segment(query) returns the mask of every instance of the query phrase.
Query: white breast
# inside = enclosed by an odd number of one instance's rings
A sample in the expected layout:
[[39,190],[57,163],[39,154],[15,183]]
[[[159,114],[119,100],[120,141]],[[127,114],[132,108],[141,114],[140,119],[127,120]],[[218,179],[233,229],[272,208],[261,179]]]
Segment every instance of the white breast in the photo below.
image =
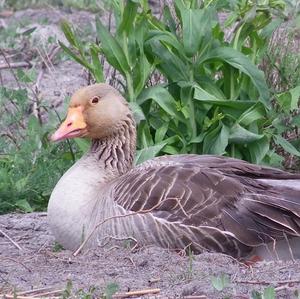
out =
[[67,249],[75,249],[79,246],[89,230],[91,224],[92,214],[98,200],[101,200],[101,177],[97,168],[88,158],[84,157],[75,164],[64,174],[55,187],[51,195],[48,207],[48,221],[51,229],[57,241]]

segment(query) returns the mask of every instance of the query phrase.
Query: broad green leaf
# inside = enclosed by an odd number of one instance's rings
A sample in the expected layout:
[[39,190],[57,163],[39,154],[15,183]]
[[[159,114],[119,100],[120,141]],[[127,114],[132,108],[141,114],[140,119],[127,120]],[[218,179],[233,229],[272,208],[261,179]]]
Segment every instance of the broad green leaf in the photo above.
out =
[[183,36],[183,43],[186,55],[191,57],[196,54],[205,35],[211,35],[212,28],[216,23],[214,10],[210,8],[204,9],[189,9],[185,8],[180,10],[183,30],[182,34]]
[[220,155],[224,154],[226,148],[228,144],[229,132],[229,128],[220,122],[218,126],[212,130],[207,133],[204,139],[203,144],[203,153],[206,154],[213,154]]
[[64,19],[61,23],[61,28],[65,36],[68,41],[72,46],[77,48],[79,44],[78,45],[78,40],[76,38],[75,34],[74,34],[72,29],[68,22],[65,20]]
[[26,176],[22,178],[15,182],[15,186],[17,191],[19,192],[23,191],[28,182],[28,178],[30,177]]
[[225,288],[229,286],[230,280],[227,274],[222,274],[218,276],[212,276],[211,278],[211,282],[213,286],[216,290],[221,291]]
[[[107,299],[112,299],[114,294],[119,290],[119,285],[117,283],[113,282],[111,283],[110,283],[106,286],[104,294],[104,298]],[[87,297],[86,295],[82,297]],[[72,289],[72,285],[71,288],[69,289]]]
[[230,130],[229,141],[230,143],[245,144],[250,143],[254,141],[257,141],[264,137],[264,135],[260,134],[256,134],[244,128],[238,124],[236,123]]
[[141,55],[144,54],[144,45],[146,37],[148,34],[149,29],[149,25],[146,20],[147,19],[141,18],[143,19],[138,19],[135,29],[134,36],[139,48]]
[[138,127],[137,136],[138,134],[138,142],[139,148],[144,148],[149,147],[153,145],[153,141],[149,126],[147,122],[146,121],[142,121]]
[[166,23],[169,28],[169,30],[173,33],[171,34],[176,35],[176,28],[177,26],[175,21],[170,11],[170,9],[166,4],[164,7],[163,13],[165,25]]
[[265,290],[264,290],[262,298],[265,299],[276,299],[275,294],[276,296],[275,290],[273,286],[268,286],[270,287],[265,288]]
[[137,151],[135,159],[135,163],[136,165],[141,163],[145,161],[153,158],[167,145],[173,144],[173,143],[178,141],[179,139],[179,137],[177,136],[173,136],[169,138],[164,140],[161,142],[151,146],[143,148],[142,150]]
[[135,102],[131,102],[130,101],[129,106],[132,112],[136,123],[139,124],[140,122],[141,121],[146,119],[144,114],[140,106]]
[[172,96],[167,90],[161,86],[157,85],[158,86],[153,86],[146,89],[141,93],[137,100],[137,101],[140,105],[146,101],[150,99],[154,100],[163,110],[173,117],[183,122],[185,122],[185,120],[181,113],[177,110],[177,107],[175,99]]
[[203,103],[213,105],[217,107],[225,114],[230,116],[231,118],[238,119],[244,111],[248,109],[256,103],[257,102],[249,101],[240,101],[226,100],[220,99],[222,100],[213,99],[212,95],[205,92],[199,91],[199,89],[195,88],[194,97],[194,99],[199,101]]
[[168,142],[163,142],[159,144],[158,144],[148,147],[146,147],[141,150],[139,150],[136,152],[135,163],[137,165],[155,157],[163,148],[167,143]]
[[262,299],[262,296],[260,292],[256,290],[252,290],[251,293],[251,299]]
[[60,42],[58,42],[61,48],[72,58],[77,62],[85,67],[91,72],[93,72],[93,67],[85,60],[78,55],[77,55],[70,50],[66,45],[59,41]]
[[30,74],[28,71],[26,73],[20,68],[21,69],[17,69],[16,75],[19,81],[22,82],[26,83],[30,83],[34,81],[34,79],[31,73],[31,77]]
[[143,54],[142,53],[136,64],[137,64],[133,73],[134,89],[135,95],[139,95],[145,87],[147,80],[148,82],[149,77],[153,70],[153,68],[148,61],[145,55]]
[[248,148],[251,160],[251,162],[256,164],[260,164],[261,162],[267,154],[270,148],[270,140],[265,136],[259,140],[252,143],[248,144]]
[[163,141],[164,138],[169,127],[169,123],[167,122],[165,123],[164,123],[161,127],[156,130],[155,135],[155,143],[159,143],[159,142]]
[[300,152],[289,142],[281,136],[279,135],[274,135],[273,138],[276,144],[280,145],[286,151],[294,155],[299,156],[300,156]]
[[266,116],[266,111],[264,106],[260,103],[256,103],[248,109],[239,117],[238,122],[240,124],[244,126],[247,126],[254,122],[258,121],[256,120],[264,119]]
[[272,20],[266,27],[262,29],[261,33],[261,37],[266,38],[270,38],[275,30],[284,22],[284,19],[282,18],[277,18],[273,20]]
[[200,75],[198,79],[197,77],[196,80],[198,83],[198,85],[208,93],[218,99],[223,100],[221,99],[226,100],[226,98],[224,94],[221,89],[220,89],[212,79],[206,76]]
[[192,139],[191,140],[189,143],[201,143],[203,140],[205,136],[206,135],[202,132],[201,134],[196,137]]
[[195,86],[194,94],[194,98],[201,101],[207,101],[205,102],[215,101],[223,101],[225,102],[226,100],[222,98],[221,99],[217,98],[213,95],[207,92],[206,90],[199,86]]
[[274,150],[270,150],[267,154],[265,158],[264,157],[264,162],[270,165],[271,166],[281,168],[284,158],[276,153]]
[[181,153],[178,151],[178,147],[169,145],[166,145],[162,150],[162,152],[167,154],[174,155]]
[[103,68],[101,63],[99,59],[99,52],[98,48],[94,45],[91,45],[90,50],[92,60],[93,64],[93,73],[97,82],[100,83],[100,82],[104,82]]
[[289,90],[289,91],[291,95],[291,109],[294,110],[292,109],[297,109],[298,107],[298,105],[300,97],[300,85],[294,88]]
[[300,97],[300,86],[296,86],[296,87],[278,95],[277,94],[277,99],[280,105],[283,109],[286,113],[290,112],[290,111],[298,108],[298,104]]
[[291,121],[291,125],[293,125],[299,127],[300,127],[300,114],[293,116]]
[[23,199],[22,200],[18,200],[15,205],[19,208],[26,212],[27,213],[33,212],[33,208],[31,206],[28,202],[27,200]]
[[134,21],[136,17],[137,14],[138,4],[136,1],[128,0],[123,13],[121,24],[120,24],[118,29],[118,33],[121,33],[126,32],[127,36],[132,29],[133,29]]
[[158,40],[164,44],[166,44],[171,47],[176,49],[178,52],[178,56],[181,56],[185,57],[184,53],[184,49],[182,44],[180,43],[175,35],[167,31],[151,30],[148,34],[148,42],[150,42],[154,40]]
[[221,47],[211,50],[202,60],[201,58],[200,64],[201,64],[217,59],[223,61],[236,68],[250,77],[252,82],[256,88],[260,95],[260,99],[266,106],[270,106],[269,96],[269,92],[263,72],[258,69],[252,62],[248,57],[230,47]]
[[233,108],[239,110],[246,110],[253,106],[253,105],[257,103],[253,101],[239,101],[220,99],[216,98],[214,95],[210,94],[205,90],[200,87],[196,86],[195,87],[194,94],[194,98],[197,100],[208,104],[217,105],[220,107],[226,107]]
[[97,19],[96,17],[96,26],[97,34],[101,43],[101,47],[106,58],[109,63],[124,75],[130,72],[130,67],[126,57],[123,50],[118,42],[110,33],[107,29],[101,22],[98,17]]
[[161,42],[157,38],[153,38],[146,43],[148,51],[149,53],[149,45],[151,49],[151,56],[155,57],[158,61],[157,66],[170,80],[174,82],[183,81],[189,81],[189,70],[188,66],[185,61],[184,61],[176,55],[169,49],[161,44]]

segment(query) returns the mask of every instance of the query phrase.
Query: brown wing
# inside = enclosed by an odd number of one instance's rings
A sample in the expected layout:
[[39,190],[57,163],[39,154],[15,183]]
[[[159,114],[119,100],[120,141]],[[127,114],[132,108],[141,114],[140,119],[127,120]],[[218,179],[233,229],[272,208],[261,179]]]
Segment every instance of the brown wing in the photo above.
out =
[[239,160],[221,157],[188,155],[163,157],[146,162],[118,179],[115,183],[113,196],[116,202],[127,210],[136,211],[149,211],[156,217],[172,223],[177,223],[191,227],[214,227],[232,236],[247,246],[257,246],[263,242],[267,242],[284,237],[284,235],[300,235],[300,192],[289,189],[282,190],[282,187],[274,188],[257,180],[257,178],[272,178],[281,179],[298,177],[282,171],[250,164]]

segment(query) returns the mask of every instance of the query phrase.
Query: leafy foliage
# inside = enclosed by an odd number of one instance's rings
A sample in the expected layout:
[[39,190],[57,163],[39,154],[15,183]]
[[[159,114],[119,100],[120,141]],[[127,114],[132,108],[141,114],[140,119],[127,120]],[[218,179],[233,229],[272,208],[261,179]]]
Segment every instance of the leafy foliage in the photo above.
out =
[[48,110],[51,127],[45,123],[43,126],[35,116],[27,117],[29,106],[28,92],[24,89],[18,89],[16,90],[3,87],[0,88],[1,112],[2,116],[1,121],[3,128],[0,141],[0,213],[5,213],[14,210],[22,210],[26,212],[45,209],[48,199],[58,179],[72,164],[76,158],[82,154],[75,144],[69,143],[53,144],[48,141],[48,133],[52,131],[59,121],[56,115],[51,113],[46,107],[43,108]]
[[212,286],[218,291],[222,291],[223,289],[228,287],[230,283],[230,279],[229,279],[228,275],[227,275],[223,273],[224,274],[222,274],[218,276],[212,276],[211,279]]
[[[296,107],[299,96],[298,87],[285,93],[279,94],[274,98],[279,102],[278,110],[274,111],[271,101],[273,97],[266,82],[265,75],[257,66],[262,60],[272,33],[282,22],[281,16],[285,5],[284,1],[274,1],[253,3],[249,1],[206,1],[200,4],[196,1],[175,0],[174,4],[175,16],[172,8],[165,6],[162,21],[152,16],[146,1],[113,1],[116,24],[115,34],[110,33],[100,20],[96,18],[97,38],[98,42],[90,45],[90,53],[84,51],[71,27],[65,21],[61,27],[71,45],[60,45],[74,59],[88,69],[98,82],[104,81],[103,71],[97,54],[103,55],[107,61],[122,77],[121,81],[124,86],[124,93],[137,117],[138,125],[138,151],[136,161],[140,163],[159,154],[197,153],[226,155],[247,160],[254,163],[266,163],[280,166],[281,160],[270,145],[275,144],[292,154],[300,155],[299,151],[289,142],[281,137],[284,111],[291,111]],[[218,11],[226,9],[232,11],[222,26],[218,19]],[[159,73],[163,82],[149,87],[149,79]],[[225,38],[225,27],[237,24],[231,38]]]
[[258,291],[255,290],[251,292],[251,298],[256,299],[274,299],[276,298],[276,294],[275,289],[273,286],[268,286],[267,289],[266,287],[262,293]]

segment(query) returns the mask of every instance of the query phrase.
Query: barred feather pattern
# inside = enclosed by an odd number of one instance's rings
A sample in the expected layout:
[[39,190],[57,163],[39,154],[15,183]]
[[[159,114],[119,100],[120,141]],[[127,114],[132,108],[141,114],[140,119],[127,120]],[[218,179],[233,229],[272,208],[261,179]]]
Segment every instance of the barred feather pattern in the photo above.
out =
[[[254,247],[287,237],[300,236],[300,190],[267,184],[262,180],[296,180],[299,184],[300,175],[292,174],[276,169],[255,165],[236,159],[206,155],[180,155],[159,157],[146,162],[134,168],[131,167],[133,156],[120,151],[133,148],[123,144],[129,141],[129,138],[120,139],[120,135],[131,136],[132,133],[125,132],[131,126],[126,126],[126,130],[122,130],[122,134],[117,134],[115,140],[109,144],[101,142],[93,150],[98,149],[99,159],[104,161],[106,171],[116,168],[121,175],[114,178],[106,183],[106,192],[102,193],[101,200],[95,206],[102,206],[101,212],[94,216],[95,224],[100,222],[104,219],[113,218],[98,228],[98,241],[109,237],[118,238],[135,238],[141,245],[148,244],[156,244],[165,248],[182,249],[189,247],[196,253],[207,251],[214,251],[229,254],[235,257],[242,257],[248,255]],[[129,217],[115,217],[119,215],[127,215]]]

